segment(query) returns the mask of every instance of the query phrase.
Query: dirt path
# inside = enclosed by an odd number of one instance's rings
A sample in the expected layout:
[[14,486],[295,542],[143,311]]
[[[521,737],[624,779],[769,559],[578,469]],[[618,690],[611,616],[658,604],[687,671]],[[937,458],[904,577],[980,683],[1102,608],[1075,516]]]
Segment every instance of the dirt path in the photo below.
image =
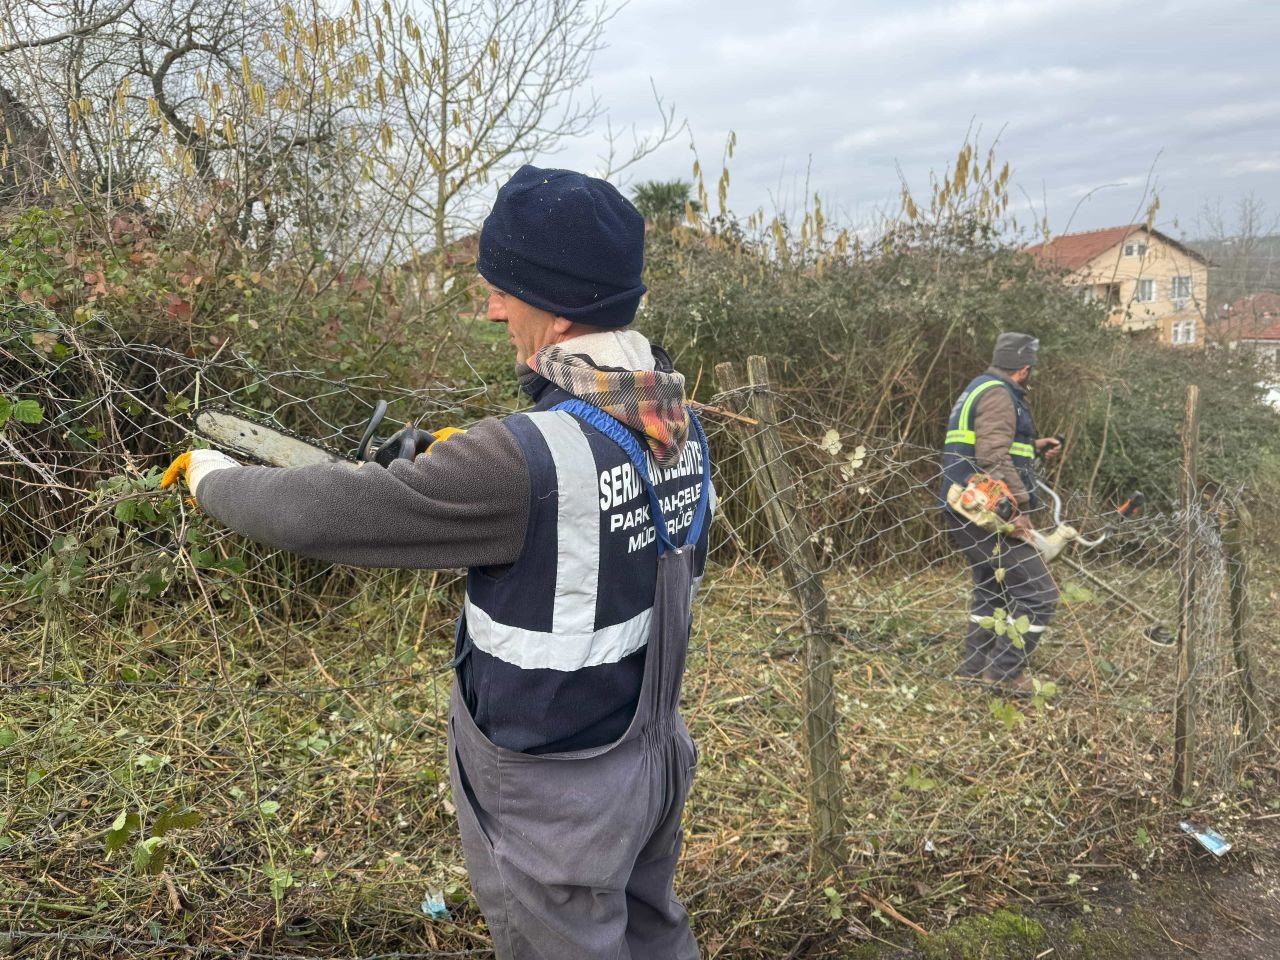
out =
[[851,956],[884,960],[891,957],[918,960],[1178,960],[1280,960],[1280,817],[1255,820],[1247,837],[1232,838],[1239,848],[1218,861],[1189,842],[1179,861],[1150,876],[1096,885],[1083,880],[1072,903],[967,917],[925,939],[893,945],[868,945]]
[[[1258,821],[1238,856],[1228,855],[1220,862],[1189,845],[1181,872],[1163,874],[1153,879],[1103,887],[1095,900],[1091,934],[1103,943],[1109,939],[1117,946],[1115,952],[1074,953],[1062,949],[1051,939],[1045,944],[1056,948],[1051,957],[1129,957],[1154,960],[1200,956],[1209,960],[1278,960],[1280,956],[1280,820]],[[1120,952],[1127,944],[1130,952]]]

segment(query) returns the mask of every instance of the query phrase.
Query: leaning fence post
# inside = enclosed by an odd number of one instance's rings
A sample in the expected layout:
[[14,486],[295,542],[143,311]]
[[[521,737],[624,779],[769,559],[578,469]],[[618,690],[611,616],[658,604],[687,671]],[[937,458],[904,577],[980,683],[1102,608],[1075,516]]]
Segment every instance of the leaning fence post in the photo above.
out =
[[754,356],[747,360],[749,394],[744,398],[740,389],[743,385],[732,364],[724,362],[716,367],[717,380],[722,391],[740,391],[730,402],[747,407],[758,425],[748,428],[743,445],[755,483],[761,494],[768,523],[780,549],[784,573],[792,596],[800,610],[805,632],[805,723],[808,769],[808,796],[812,834],[810,866],[813,875],[820,878],[834,876],[843,862],[842,848],[844,829],[841,774],[830,625],[828,621],[827,600],[805,520],[800,512],[795,479],[785,458],[785,450],[777,425],[774,395],[770,392],[767,358]]
[[1250,621],[1248,552],[1251,540],[1252,517],[1238,498],[1233,498],[1222,531],[1222,540],[1225,551],[1229,581],[1229,594],[1231,633],[1234,660],[1240,687],[1242,726],[1241,749],[1247,749],[1265,728],[1261,697],[1257,687],[1256,672],[1248,634]]
[[1181,496],[1184,512],[1184,525],[1180,548],[1180,575],[1174,732],[1173,792],[1179,798],[1185,796],[1191,786],[1194,745],[1194,714],[1195,694],[1193,676],[1195,660],[1195,627],[1196,517],[1199,506],[1199,496],[1197,480],[1198,430],[1198,387],[1193,384],[1187,387],[1185,414],[1182,430],[1182,461]]

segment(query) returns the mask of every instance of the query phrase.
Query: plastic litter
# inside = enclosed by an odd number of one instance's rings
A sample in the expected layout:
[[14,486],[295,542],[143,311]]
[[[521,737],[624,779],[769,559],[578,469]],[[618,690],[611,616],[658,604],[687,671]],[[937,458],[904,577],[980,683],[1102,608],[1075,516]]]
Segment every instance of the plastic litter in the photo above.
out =
[[434,920],[441,919],[448,919],[450,914],[442,893],[437,890],[429,890],[425,899],[420,903],[420,908],[425,915]]
[[1223,837],[1213,829],[1199,826],[1189,821],[1184,820],[1179,822],[1180,829],[1193,837],[1207,850],[1215,856],[1220,857],[1231,849],[1231,844]]

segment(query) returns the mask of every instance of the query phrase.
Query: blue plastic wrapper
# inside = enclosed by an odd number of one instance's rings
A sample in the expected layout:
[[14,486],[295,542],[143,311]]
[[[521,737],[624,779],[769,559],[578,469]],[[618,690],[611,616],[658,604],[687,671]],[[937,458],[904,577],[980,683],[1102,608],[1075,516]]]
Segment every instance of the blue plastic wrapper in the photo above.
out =
[[1231,844],[1215,830],[1183,820],[1179,822],[1180,829],[1192,836],[1207,850],[1215,856],[1222,856],[1231,849]]
[[448,919],[450,914],[442,894],[438,891],[428,891],[426,898],[421,902],[420,907],[423,913],[431,919]]

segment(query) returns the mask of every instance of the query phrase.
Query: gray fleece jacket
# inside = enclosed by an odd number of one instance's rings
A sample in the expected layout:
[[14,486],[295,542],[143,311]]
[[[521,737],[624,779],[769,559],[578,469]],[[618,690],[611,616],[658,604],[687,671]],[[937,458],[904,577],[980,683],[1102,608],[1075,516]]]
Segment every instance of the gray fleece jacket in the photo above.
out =
[[433,447],[414,461],[398,460],[386,468],[369,462],[355,469],[337,464],[284,468],[241,466],[213,471],[200,482],[198,497],[200,508],[235,531],[266,545],[320,560],[363,566],[411,568],[454,568],[513,564],[523,545],[528,512],[529,473],[515,439],[498,418],[486,418]]
[[[201,509],[238,533],[269,546],[319,560],[362,566],[441,569],[502,566],[514,563],[522,552],[528,519],[529,471],[514,436],[493,416],[472,424],[465,432],[436,443],[413,461],[399,460],[386,467],[366,463],[355,469],[340,464],[288,468],[241,466],[213,470],[200,481],[197,498]],[[654,348],[636,331],[621,330],[584,336],[567,342],[580,355],[600,369],[655,370]],[[547,382],[521,364],[516,373],[527,393],[535,390],[534,381]],[[658,373],[673,380],[670,387],[679,397],[684,380],[677,374]]]

